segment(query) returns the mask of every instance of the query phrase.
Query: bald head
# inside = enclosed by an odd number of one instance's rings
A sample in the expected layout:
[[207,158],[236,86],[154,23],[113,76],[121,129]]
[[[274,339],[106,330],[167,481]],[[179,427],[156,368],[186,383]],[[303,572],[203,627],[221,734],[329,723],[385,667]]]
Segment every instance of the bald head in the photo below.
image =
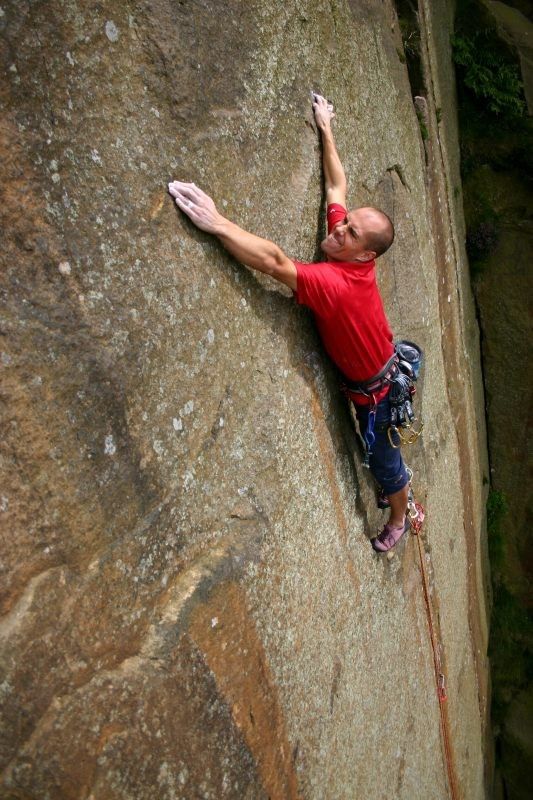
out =
[[371,207],[358,208],[358,212],[363,212],[362,217],[364,221],[362,227],[362,231],[367,249],[375,252],[377,257],[383,254],[392,245],[395,233],[393,224],[390,218],[381,210]]
[[385,213],[373,207],[361,207],[348,212],[343,219],[339,219],[321,244],[321,248],[328,257],[336,261],[353,262],[367,262],[384,253],[392,243],[394,236],[394,229],[391,221]]

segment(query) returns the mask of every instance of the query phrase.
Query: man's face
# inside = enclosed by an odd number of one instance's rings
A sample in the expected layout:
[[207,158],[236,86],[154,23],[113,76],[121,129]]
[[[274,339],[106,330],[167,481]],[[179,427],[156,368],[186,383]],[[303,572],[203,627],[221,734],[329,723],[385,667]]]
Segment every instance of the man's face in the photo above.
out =
[[373,209],[367,208],[361,208],[347,212],[345,219],[338,223],[332,231],[321,243],[321,249],[331,259],[341,261],[358,261],[363,262],[375,258],[375,252],[368,249],[366,242],[366,232],[376,230],[377,222],[376,215]]

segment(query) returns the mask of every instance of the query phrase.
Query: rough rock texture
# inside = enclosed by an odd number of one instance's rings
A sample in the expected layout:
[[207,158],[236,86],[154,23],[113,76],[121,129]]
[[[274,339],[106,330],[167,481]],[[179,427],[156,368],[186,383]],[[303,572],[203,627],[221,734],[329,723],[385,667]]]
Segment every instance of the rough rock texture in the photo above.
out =
[[[454,764],[463,798],[484,798],[483,756],[487,691],[482,476],[486,470],[477,341],[461,245],[463,234],[454,195],[456,145],[448,49],[449,13],[441,3],[420,3],[431,134],[425,151],[413,106],[395,11],[387,2],[226,2],[223,10],[211,0],[132,0],[128,2],[2,3],[2,282],[1,693],[0,796],[7,798],[162,798],[394,798],[430,800],[448,797],[431,652],[414,540],[408,538],[391,561],[372,554],[368,540],[380,522],[369,477],[361,468],[356,436],[308,314],[268,279],[249,273],[179,215],[164,188],[169,178],[190,178],[208,190],[227,215],[303,259],[314,259],[323,222],[320,153],[310,111],[309,88],[322,90],[338,105],[337,139],[350,182],[352,202],[379,204],[395,218],[398,242],[379,263],[384,300],[395,332],[419,342],[427,353],[421,407],[425,423],[424,441],[407,454],[429,514],[424,540],[447,673]],[[436,105],[452,112],[438,127]]]

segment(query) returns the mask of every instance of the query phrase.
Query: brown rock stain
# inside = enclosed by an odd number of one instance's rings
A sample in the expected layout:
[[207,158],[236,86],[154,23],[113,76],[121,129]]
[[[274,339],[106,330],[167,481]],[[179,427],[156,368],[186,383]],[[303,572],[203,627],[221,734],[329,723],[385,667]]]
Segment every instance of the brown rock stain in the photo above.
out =
[[152,220],[158,217],[164,205],[165,199],[165,195],[158,195],[152,204],[150,210],[149,215]]
[[247,609],[244,595],[238,584],[230,583],[219,587],[210,596],[207,602],[196,608],[191,617],[189,634],[203,652],[208,665],[214,675],[218,687],[230,709],[235,723],[240,730],[254,758],[265,790],[270,800],[296,800],[300,797],[290,744],[287,737],[282,710],[277,695],[274,679],[267,662],[263,647]]
[[336,658],[334,663],[332,683],[331,687],[330,696],[330,714],[333,714],[334,706],[339,694],[339,685],[342,672],[342,664],[340,659]]
[[125,732],[123,726],[116,723],[109,723],[102,728],[98,741],[95,748],[97,753],[101,753],[112,738],[123,735]]

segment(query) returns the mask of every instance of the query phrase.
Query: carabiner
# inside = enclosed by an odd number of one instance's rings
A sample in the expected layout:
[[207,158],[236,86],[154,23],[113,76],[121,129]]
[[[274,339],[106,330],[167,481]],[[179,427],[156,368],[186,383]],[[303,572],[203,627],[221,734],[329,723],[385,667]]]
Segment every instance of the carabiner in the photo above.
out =
[[[387,434],[389,442],[392,448],[396,449],[400,448],[403,442],[402,437],[399,430],[395,425],[391,425],[387,430]],[[394,434],[399,439],[399,443],[395,444],[392,438]]]
[[412,424],[405,426],[409,432],[407,436],[404,437],[404,444],[413,444],[418,438],[421,434],[424,427],[422,421],[418,430],[413,429]]

